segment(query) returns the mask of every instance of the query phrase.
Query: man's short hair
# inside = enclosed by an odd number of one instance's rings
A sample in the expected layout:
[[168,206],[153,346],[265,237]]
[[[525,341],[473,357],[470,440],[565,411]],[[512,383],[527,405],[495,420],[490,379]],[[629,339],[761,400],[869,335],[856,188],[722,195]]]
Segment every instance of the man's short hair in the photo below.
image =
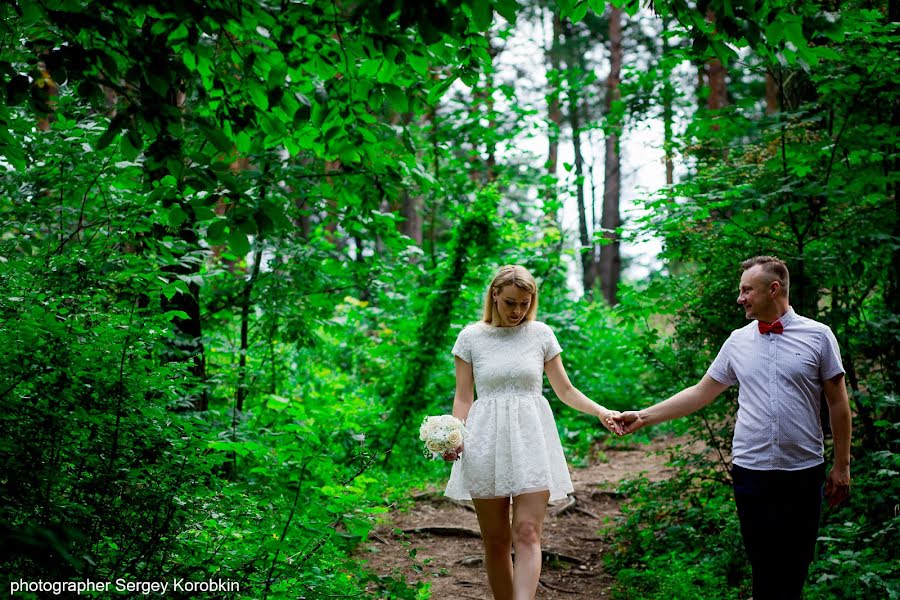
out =
[[757,265],[761,266],[763,271],[770,277],[770,281],[779,281],[783,294],[788,296],[790,280],[789,270],[785,262],[776,257],[772,256],[761,255],[744,260],[741,264],[742,270],[745,271]]

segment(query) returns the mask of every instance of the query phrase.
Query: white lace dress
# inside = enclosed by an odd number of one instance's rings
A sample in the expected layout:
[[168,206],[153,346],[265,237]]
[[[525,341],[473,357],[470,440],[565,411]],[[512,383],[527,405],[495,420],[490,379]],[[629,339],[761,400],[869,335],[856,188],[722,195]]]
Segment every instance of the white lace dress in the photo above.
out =
[[509,497],[531,492],[549,490],[551,501],[565,498],[573,489],[554,418],[548,402],[542,395],[544,363],[559,354],[562,350],[552,330],[543,322],[529,321],[515,327],[496,327],[480,322],[467,326],[460,333],[451,353],[473,365],[476,399],[468,414],[466,425],[473,435],[466,443],[462,458],[454,463],[445,494],[454,499]]

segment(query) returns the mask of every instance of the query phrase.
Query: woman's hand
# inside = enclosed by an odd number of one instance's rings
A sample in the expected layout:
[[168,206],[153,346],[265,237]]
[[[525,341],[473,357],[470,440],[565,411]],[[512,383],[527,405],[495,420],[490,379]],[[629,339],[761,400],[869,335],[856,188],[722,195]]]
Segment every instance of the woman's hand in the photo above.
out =
[[446,452],[442,454],[442,458],[446,461],[450,462],[455,461],[461,458],[461,455],[464,449],[464,444],[462,444],[454,450]]
[[621,436],[625,434],[624,428],[619,420],[622,414],[618,411],[611,411],[602,407],[601,414],[597,416],[606,429],[615,434]]

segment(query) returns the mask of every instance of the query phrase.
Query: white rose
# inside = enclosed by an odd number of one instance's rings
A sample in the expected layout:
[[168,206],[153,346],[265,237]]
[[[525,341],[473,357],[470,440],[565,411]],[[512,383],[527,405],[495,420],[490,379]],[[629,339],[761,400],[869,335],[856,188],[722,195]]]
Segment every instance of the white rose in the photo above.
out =
[[425,418],[420,428],[420,440],[424,441],[434,436],[441,423],[440,417],[431,416]]
[[449,433],[446,438],[447,443],[454,449],[458,447],[463,441],[463,437],[462,433],[458,430],[454,430]]
[[442,444],[438,441],[433,439],[426,442],[426,446],[428,450],[434,453],[441,453],[443,450]]

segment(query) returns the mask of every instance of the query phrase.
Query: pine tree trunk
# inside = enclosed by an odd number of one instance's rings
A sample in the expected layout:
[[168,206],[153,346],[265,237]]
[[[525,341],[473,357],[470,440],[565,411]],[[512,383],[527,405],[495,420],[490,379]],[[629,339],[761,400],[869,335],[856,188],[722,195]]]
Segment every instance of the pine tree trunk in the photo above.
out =
[[[726,78],[727,73],[724,64],[717,58],[712,58],[706,62],[706,70],[707,80],[709,87],[709,94],[707,98],[707,108],[710,110],[717,110],[723,108],[728,104]],[[716,18],[714,11],[707,11],[707,20],[714,23]]]
[[[663,36],[662,43],[662,62],[663,95],[662,99],[663,109],[664,144],[666,183],[669,187],[674,184],[674,170],[673,159],[674,137],[673,129],[674,113],[674,101],[675,91],[672,82],[672,70],[668,64],[668,59],[671,52],[668,39]],[[662,30],[667,32],[670,22],[667,17],[663,17],[662,24]]]
[[408,190],[404,190],[402,198],[401,213],[404,219],[401,225],[401,232],[410,238],[420,247],[423,245],[423,220],[422,213],[424,204],[421,196],[417,195],[411,195]]
[[710,91],[707,100],[707,108],[711,110],[715,110],[723,108],[727,105],[727,96],[726,73],[725,67],[717,57],[708,61],[707,66],[707,73]]
[[[585,70],[584,61],[578,50],[566,44],[567,79],[567,118],[572,134],[574,161],[574,170],[579,229],[580,254],[582,269],[582,281],[585,296],[592,299],[596,272],[592,233],[589,229],[584,187],[584,158],[582,150],[582,115],[581,88],[577,79]],[[575,40],[570,23],[566,22],[564,30],[567,40]]]
[[574,154],[574,171],[576,179],[576,194],[579,219],[579,235],[581,247],[582,279],[585,295],[592,298],[595,278],[594,250],[590,232],[587,223],[587,210],[584,189],[584,161],[581,143],[581,123],[578,97],[570,85],[569,94],[569,121],[572,131]]
[[[552,33],[553,37],[551,44],[546,53],[552,74],[549,78],[548,84],[550,88],[548,96],[548,157],[546,165],[549,177],[556,178],[558,162],[558,153],[560,130],[563,120],[563,116],[560,103],[560,97],[559,75],[561,70],[560,49],[559,41],[563,31],[559,13],[554,11],[552,15]],[[557,193],[556,185],[548,185],[544,196],[550,200],[555,200]],[[555,215],[548,215],[552,217],[555,221]]]
[[[620,278],[621,263],[619,236],[614,232],[621,226],[620,211],[620,192],[621,184],[619,145],[620,124],[616,122],[608,125],[605,147],[605,172],[603,206],[601,222],[605,237],[612,240],[601,247],[599,268],[602,292],[607,302],[611,305],[617,304],[617,289]],[[606,83],[606,106],[608,119],[613,118],[611,114],[613,103],[619,99],[620,93],[619,87],[623,57],[622,48],[622,10],[613,7],[610,12],[609,34],[610,54],[610,73]]]

